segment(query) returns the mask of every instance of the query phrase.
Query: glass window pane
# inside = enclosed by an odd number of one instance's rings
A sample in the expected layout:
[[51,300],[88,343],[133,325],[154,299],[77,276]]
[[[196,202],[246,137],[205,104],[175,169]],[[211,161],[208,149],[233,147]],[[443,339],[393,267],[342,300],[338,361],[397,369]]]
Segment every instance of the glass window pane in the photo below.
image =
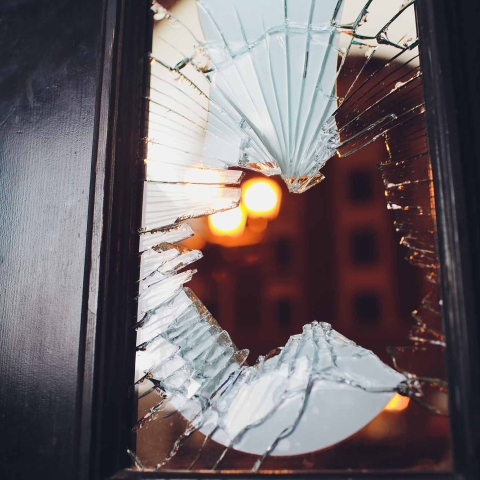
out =
[[146,169],[142,230],[137,335],[137,365],[138,421],[133,429],[137,447],[132,455],[138,468],[168,470],[309,471],[327,469],[374,469],[450,470],[451,461],[437,259],[434,188],[426,138],[422,84],[413,0],[179,0],[154,3]]

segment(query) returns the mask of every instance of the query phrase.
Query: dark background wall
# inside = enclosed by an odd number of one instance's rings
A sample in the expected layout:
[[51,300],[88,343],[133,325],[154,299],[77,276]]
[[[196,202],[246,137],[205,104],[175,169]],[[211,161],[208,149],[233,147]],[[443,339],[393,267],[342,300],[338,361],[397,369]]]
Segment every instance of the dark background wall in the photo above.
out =
[[0,364],[0,478],[25,478],[31,474],[36,478],[71,478],[77,473],[83,384],[83,358],[86,338],[85,323],[88,297],[94,196],[92,189],[97,156],[99,102],[103,49],[104,2],[89,0],[82,2],[11,0],[2,2],[0,13],[0,270],[0,350],[2,357]]

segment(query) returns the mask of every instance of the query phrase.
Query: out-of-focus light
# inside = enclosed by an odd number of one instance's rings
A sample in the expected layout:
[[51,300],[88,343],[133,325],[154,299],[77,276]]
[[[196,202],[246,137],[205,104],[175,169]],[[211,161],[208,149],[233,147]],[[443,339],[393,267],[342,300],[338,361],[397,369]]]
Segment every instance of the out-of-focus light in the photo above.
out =
[[401,411],[407,408],[410,400],[408,397],[402,396],[397,393],[394,396],[386,406],[385,409],[387,411],[394,411],[396,412]]
[[255,178],[245,182],[242,186],[242,200],[250,217],[262,217],[270,219],[276,218],[278,214],[281,197],[281,192],[280,188],[276,182],[267,178]]
[[238,236],[242,234],[245,228],[246,220],[246,212],[240,205],[239,207],[226,211],[213,214],[208,217],[208,222],[211,232],[216,235],[225,236]]
[[248,228],[253,232],[258,233],[262,232],[266,229],[268,224],[268,220],[266,218],[260,217],[251,217],[248,221]]

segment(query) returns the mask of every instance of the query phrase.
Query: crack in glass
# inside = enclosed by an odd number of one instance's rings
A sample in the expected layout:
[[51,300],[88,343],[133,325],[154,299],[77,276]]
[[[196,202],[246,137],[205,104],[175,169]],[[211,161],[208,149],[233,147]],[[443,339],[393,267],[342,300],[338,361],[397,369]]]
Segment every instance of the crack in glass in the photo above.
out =
[[[141,266],[138,301],[136,385],[139,395],[139,417],[134,432],[178,418],[183,427],[155,467],[164,470],[186,442],[200,431],[202,438],[188,468],[196,469],[207,445],[214,443],[221,447],[210,469],[219,469],[230,449],[257,455],[251,470],[257,471],[268,456],[297,455],[330,447],[353,434],[377,416],[396,393],[411,398],[435,414],[447,415],[446,381],[419,370],[419,358],[434,351],[441,358],[445,344],[441,323],[433,182],[425,131],[424,106],[413,1],[398,2],[327,0],[284,0],[252,1],[199,0],[181,2],[174,13],[155,1],[152,8],[156,24],[150,57],[152,84],[148,96],[148,133],[143,215],[140,236]],[[395,229],[403,234],[401,242],[408,250],[407,261],[425,270],[431,288],[418,309],[411,313],[415,322],[410,334],[414,347],[390,347],[393,369],[373,354],[335,331],[327,322],[309,322],[300,334],[291,336],[287,344],[248,366],[248,350],[238,349],[208,310],[186,285],[196,270],[180,270],[201,258],[201,252],[177,245],[194,233],[184,220],[236,208],[242,195],[238,186],[244,174],[235,167],[282,177],[291,193],[302,193],[325,179],[321,169],[330,158],[340,161],[381,137],[385,142],[390,159],[378,165],[384,181],[387,208],[396,211]],[[129,451],[137,468],[146,468],[141,458]],[[350,86],[339,96],[338,86],[342,81]],[[188,7],[193,15],[181,14]]]

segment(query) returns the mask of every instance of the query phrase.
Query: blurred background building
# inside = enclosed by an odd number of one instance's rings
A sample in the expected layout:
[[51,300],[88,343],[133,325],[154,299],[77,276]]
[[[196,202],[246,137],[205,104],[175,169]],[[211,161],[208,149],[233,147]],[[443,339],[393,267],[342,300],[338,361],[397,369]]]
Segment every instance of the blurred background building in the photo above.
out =
[[[425,293],[421,276],[423,271],[408,264],[404,258],[407,253],[393,227],[394,212],[387,210],[382,179],[374,165],[385,159],[386,151],[383,142],[378,141],[346,159],[334,159],[325,166],[326,179],[318,186],[300,195],[289,194],[280,179],[271,178],[282,191],[278,216],[262,225],[257,219],[247,216],[245,229],[234,237],[216,235],[212,244],[209,240],[213,237],[207,219],[193,220],[196,236],[186,242],[189,247],[201,247],[204,254],[190,285],[240,348],[250,348],[250,360],[253,364],[257,357],[285,344],[289,336],[301,332],[303,325],[314,320],[327,322],[340,332],[385,359],[385,345],[405,344],[412,324],[411,311],[418,307]],[[263,230],[249,242],[252,226]],[[264,176],[248,173],[246,177],[263,181]]]

